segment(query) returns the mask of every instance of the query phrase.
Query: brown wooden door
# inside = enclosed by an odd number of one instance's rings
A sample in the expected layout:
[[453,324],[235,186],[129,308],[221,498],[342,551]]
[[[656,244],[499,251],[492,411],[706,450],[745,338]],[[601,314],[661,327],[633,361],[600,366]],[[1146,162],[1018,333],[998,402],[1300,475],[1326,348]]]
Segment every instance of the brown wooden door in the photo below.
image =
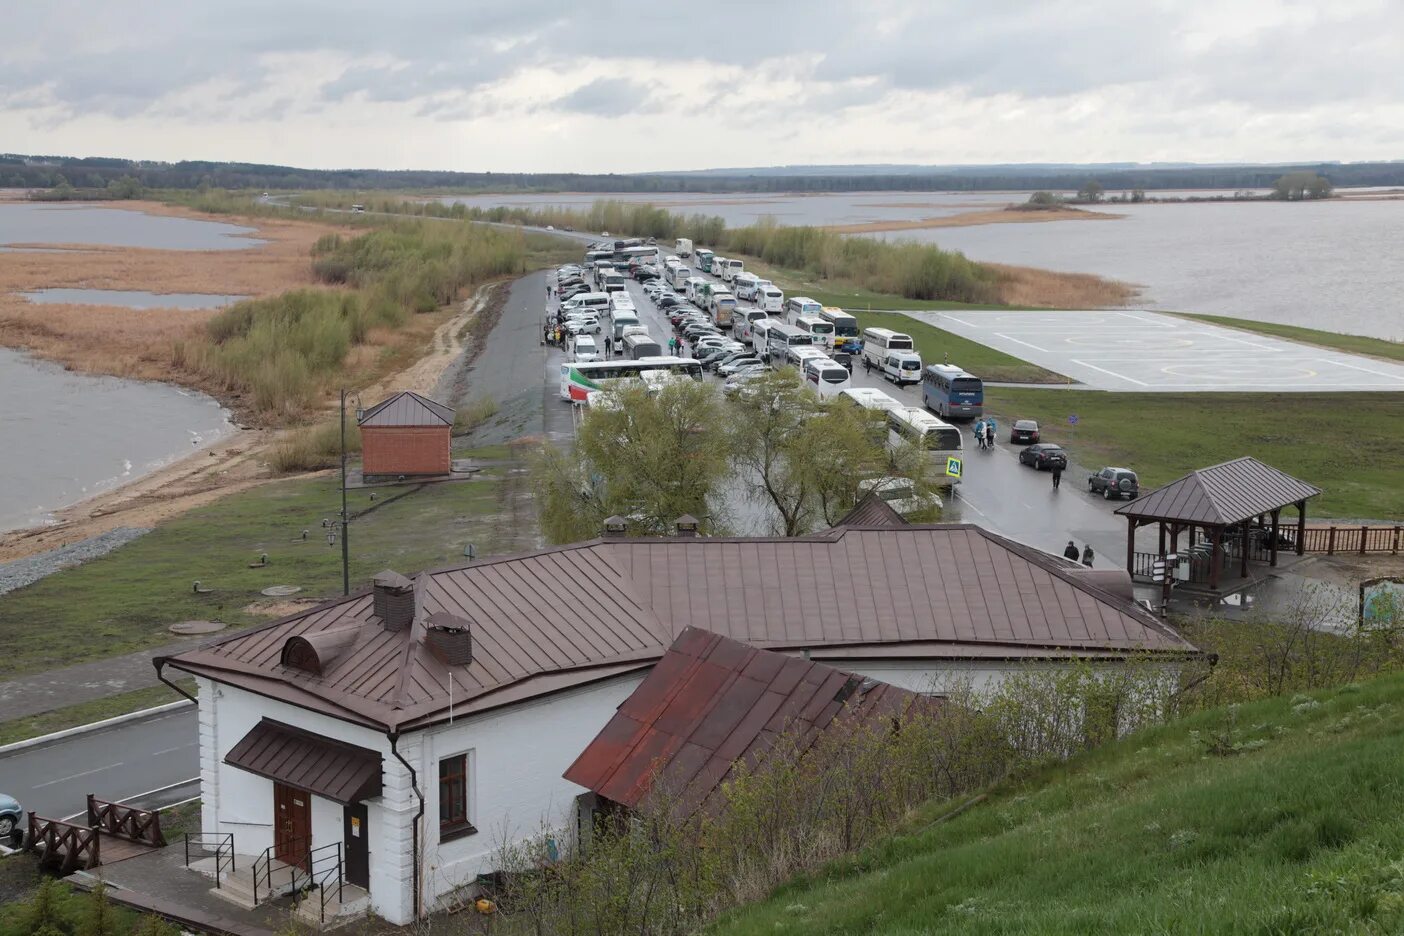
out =
[[295,865],[307,871],[307,856],[311,847],[310,830],[311,793],[274,781],[275,817],[274,842],[275,847],[274,858],[286,864]]

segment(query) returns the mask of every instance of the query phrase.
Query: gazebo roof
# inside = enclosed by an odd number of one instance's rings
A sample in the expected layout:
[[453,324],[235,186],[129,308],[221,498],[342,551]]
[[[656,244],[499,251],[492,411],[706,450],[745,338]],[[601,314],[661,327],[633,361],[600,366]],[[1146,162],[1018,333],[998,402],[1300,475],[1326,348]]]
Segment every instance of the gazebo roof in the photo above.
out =
[[1277,509],[1291,505],[1322,493],[1321,489],[1301,481],[1251,457],[1244,457],[1197,470],[1118,509],[1117,514],[1149,520],[1161,520],[1207,526],[1228,526]]

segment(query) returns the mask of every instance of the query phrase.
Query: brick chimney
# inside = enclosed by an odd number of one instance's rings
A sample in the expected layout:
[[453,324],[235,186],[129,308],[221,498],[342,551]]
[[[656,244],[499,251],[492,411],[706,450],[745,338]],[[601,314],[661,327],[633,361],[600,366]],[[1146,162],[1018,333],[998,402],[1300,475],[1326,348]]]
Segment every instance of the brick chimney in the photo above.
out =
[[374,614],[381,619],[382,626],[386,631],[397,632],[407,629],[413,621],[415,613],[414,586],[412,581],[399,573],[386,569],[372,578]]
[[435,612],[428,615],[425,639],[432,653],[442,662],[451,666],[466,666],[472,662],[472,644],[471,625],[468,620],[445,612]]
[[700,535],[699,528],[699,521],[693,516],[689,514],[684,514],[676,519],[675,524],[675,534],[680,537],[695,537]]

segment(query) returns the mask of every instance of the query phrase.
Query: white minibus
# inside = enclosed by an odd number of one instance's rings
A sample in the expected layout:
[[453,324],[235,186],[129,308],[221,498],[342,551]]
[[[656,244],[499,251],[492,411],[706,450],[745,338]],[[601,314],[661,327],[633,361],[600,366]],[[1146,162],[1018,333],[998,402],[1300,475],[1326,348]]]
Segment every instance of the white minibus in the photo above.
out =
[[907,383],[917,383],[921,381],[922,365],[920,355],[911,351],[889,351],[883,362],[883,376],[898,386]]

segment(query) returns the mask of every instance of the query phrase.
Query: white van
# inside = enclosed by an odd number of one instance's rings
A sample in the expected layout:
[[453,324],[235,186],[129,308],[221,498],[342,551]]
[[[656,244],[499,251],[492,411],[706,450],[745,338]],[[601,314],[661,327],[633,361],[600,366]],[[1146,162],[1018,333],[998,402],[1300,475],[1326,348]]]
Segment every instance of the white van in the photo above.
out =
[[736,259],[726,259],[723,264],[721,269],[719,275],[723,280],[729,283],[734,281],[735,277],[741,274],[744,270],[744,266],[743,261]]
[[733,278],[733,291],[739,300],[752,301],[756,299],[759,286],[759,277],[751,273],[742,273]]
[[883,361],[883,374],[885,378],[900,386],[905,383],[920,383],[923,364],[919,354],[913,351],[907,351],[889,350]]
[[758,307],[769,314],[778,314],[782,312],[784,307],[784,295],[780,289],[772,285],[758,287],[755,301]]
[[602,360],[601,349],[593,337],[587,334],[581,334],[574,337],[572,344],[572,359],[577,362],[597,361]]
[[609,310],[610,298],[609,293],[599,292],[578,294],[561,305],[562,316],[574,311],[591,311],[602,314]]
[[820,397],[825,399],[835,396],[842,391],[851,387],[851,374],[844,366],[825,356],[813,356],[804,361],[803,371],[806,382]]
[[883,328],[866,328],[862,334],[863,348],[862,353],[865,360],[875,367],[883,368],[889,351],[914,351],[914,340],[908,335]]

